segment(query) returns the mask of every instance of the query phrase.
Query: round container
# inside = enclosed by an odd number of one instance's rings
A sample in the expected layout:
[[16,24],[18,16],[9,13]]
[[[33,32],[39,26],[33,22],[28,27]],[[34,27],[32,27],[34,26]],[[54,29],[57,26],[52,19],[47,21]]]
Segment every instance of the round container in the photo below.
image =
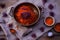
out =
[[50,26],[54,25],[55,21],[55,19],[51,16],[47,17],[46,17],[44,21],[45,25]]
[[14,10],[14,14],[13,14],[16,21],[20,24],[24,26],[30,26],[34,24],[39,20],[40,16],[40,11],[38,7],[32,3],[27,2],[23,2],[25,3],[22,3],[16,6],[16,8]]
[[13,34],[17,33],[16,32],[16,30],[12,29],[10,29],[10,32]]
[[57,23],[54,28],[55,31],[60,33],[60,23]]

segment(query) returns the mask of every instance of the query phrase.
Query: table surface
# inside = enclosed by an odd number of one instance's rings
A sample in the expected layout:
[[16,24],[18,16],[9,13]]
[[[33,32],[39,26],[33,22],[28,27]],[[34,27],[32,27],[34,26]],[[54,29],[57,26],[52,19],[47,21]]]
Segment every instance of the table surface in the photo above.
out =
[[[60,36],[57,35],[50,38],[47,36],[47,33],[44,34],[44,35],[42,35],[40,38],[38,38],[38,40],[60,40]],[[19,0],[8,0],[8,1],[4,2],[6,4],[6,8],[14,4],[15,3],[18,2]],[[56,0],[59,6],[60,5],[60,0]],[[3,11],[4,9],[0,8],[0,12]],[[0,3],[4,3],[0,1]],[[58,34],[54,32],[55,34]],[[53,31],[52,32],[53,32]]]

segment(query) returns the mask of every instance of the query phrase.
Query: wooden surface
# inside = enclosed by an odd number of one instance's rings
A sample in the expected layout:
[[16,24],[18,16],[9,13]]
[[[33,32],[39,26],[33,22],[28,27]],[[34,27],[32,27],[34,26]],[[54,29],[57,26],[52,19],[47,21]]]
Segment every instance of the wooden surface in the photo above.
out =
[[48,34],[46,32],[43,36],[38,39],[39,40],[60,40],[60,36],[57,35],[50,38],[46,35]]
[[[56,35],[58,36],[54,36],[50,38],[46,35],[48,34],[46,32],[45,34],[41,36],[38,40],[60,40],[60,36]],[[11,1],[6,1],[5,4],[6,4],[6,8],[12,5],[18,1],[19,0],[9,0]],[[56,0],[58,4],[59,6],[60,4],[60,0]],[[3,10],[0,6],[0,12],[4,10],[4,8]],[[1,4],[1,0],[0,2]],[[2,1],[2,3],[3,3],[3,2]],[[54,33],[55,33],[55,32],[54,31]]]

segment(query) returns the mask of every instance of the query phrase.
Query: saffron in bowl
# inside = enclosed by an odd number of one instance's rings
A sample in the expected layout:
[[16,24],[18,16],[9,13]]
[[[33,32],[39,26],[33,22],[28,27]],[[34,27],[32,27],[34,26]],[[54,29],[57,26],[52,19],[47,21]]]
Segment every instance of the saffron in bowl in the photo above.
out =
[[57,23],[54,28],[55,31],[60,33],[60,23]]
[[49,16],[51,17],[47,17],[44,21],[47,26],[51,26],[54,25],[55,21],[53,17]]
[[13,35],[14,34],[17,32],[13,29],[10,29],[10,31]]

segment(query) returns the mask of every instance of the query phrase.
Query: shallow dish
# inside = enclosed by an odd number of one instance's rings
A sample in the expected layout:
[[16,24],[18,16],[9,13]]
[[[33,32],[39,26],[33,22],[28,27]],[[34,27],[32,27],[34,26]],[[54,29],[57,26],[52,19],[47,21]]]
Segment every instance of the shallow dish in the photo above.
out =
[[20,3],[19,6],[18,4],[14,10],[14,14],[12,15],[14,15],[14,19],[20,24],[24,26],[30,26],[34,24],[39,20],[40,16],[40,11],[38,7],[32,3],[26,2],[22,2],[24,3]]
[[47,17],[46,17],[44,21],[45,25],[50,26],[54,25],[55,21],[54,17],[50,16],[49,16]]

